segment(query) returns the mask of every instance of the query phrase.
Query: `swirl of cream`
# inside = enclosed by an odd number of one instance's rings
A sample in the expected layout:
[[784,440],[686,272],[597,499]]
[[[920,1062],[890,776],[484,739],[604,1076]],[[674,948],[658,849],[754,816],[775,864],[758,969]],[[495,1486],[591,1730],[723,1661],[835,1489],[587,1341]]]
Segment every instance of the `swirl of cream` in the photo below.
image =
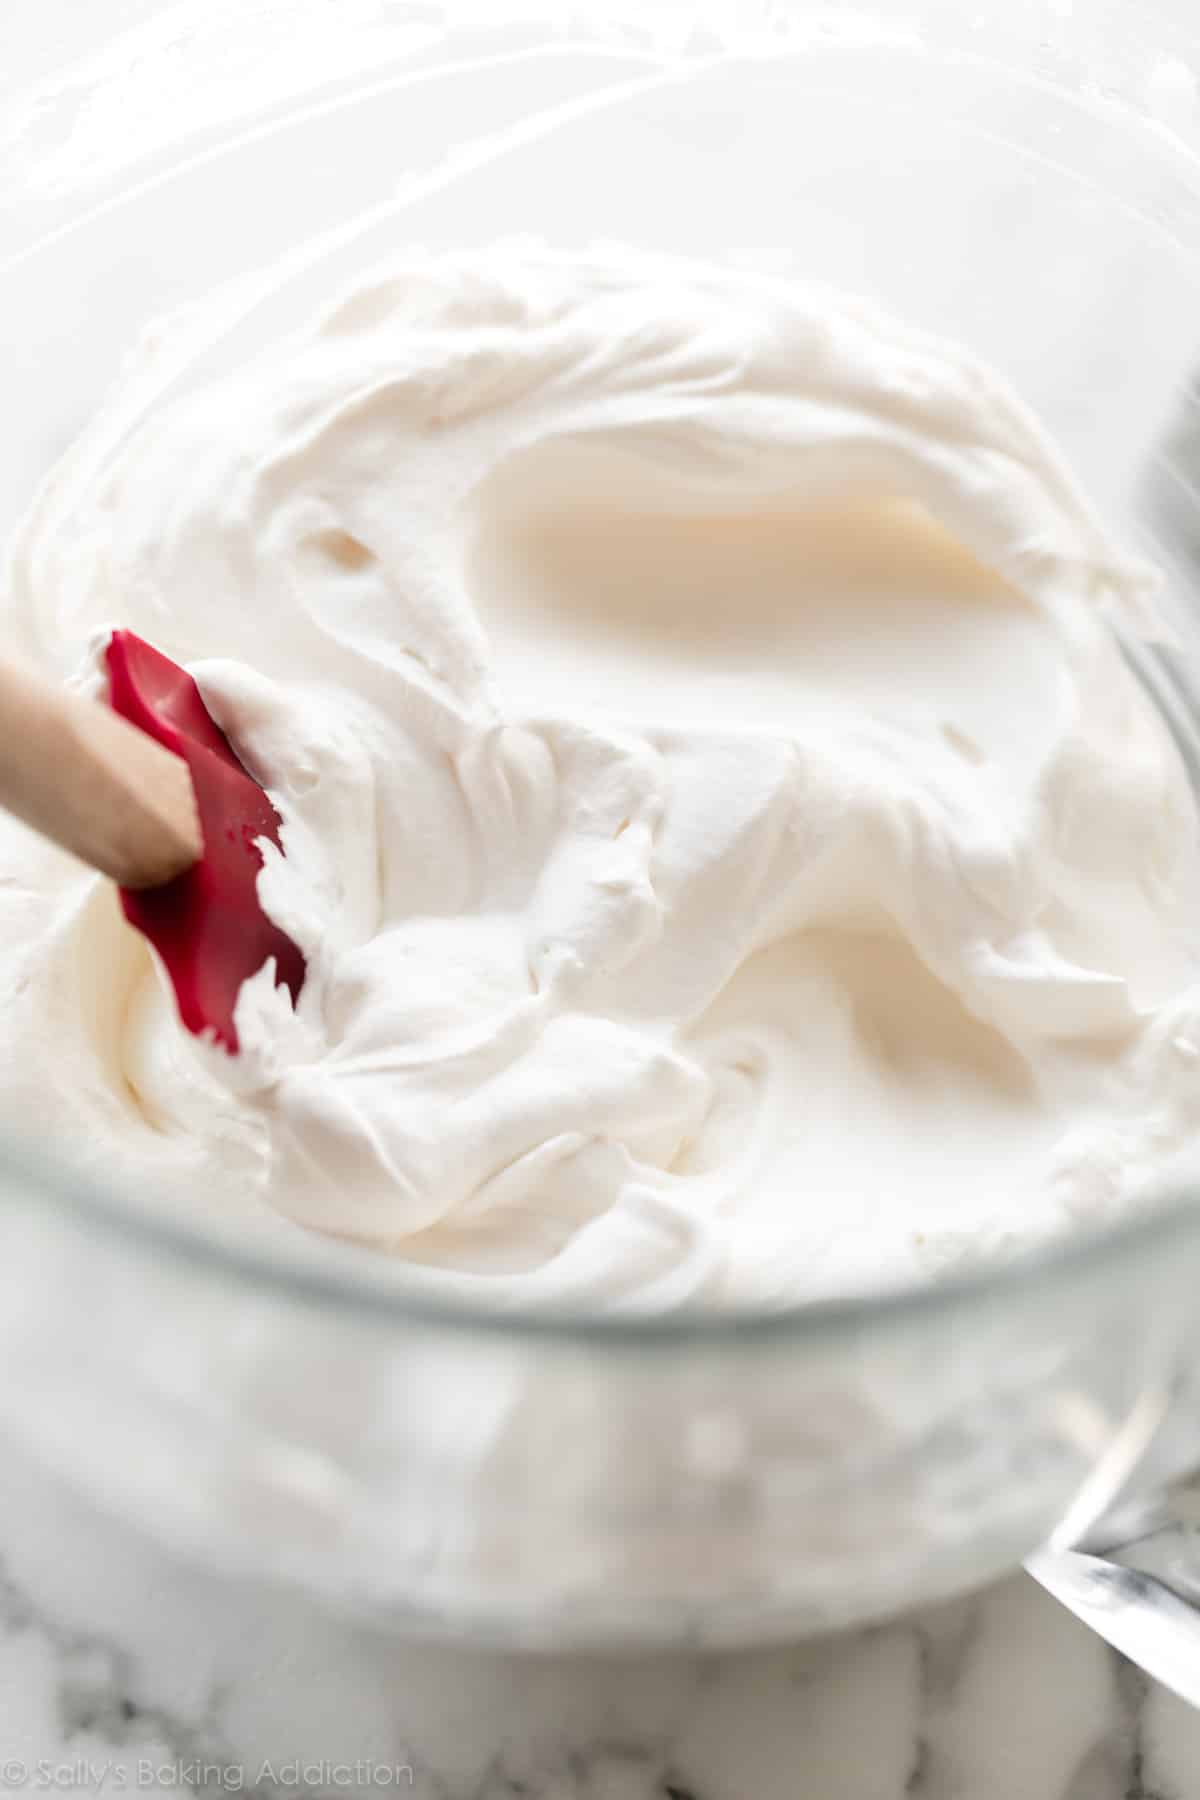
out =
[[[1154,576],[1118,550],[1026,409],[968,355],[829,291],[625,251],[572,255],[507,248],[467,255],[414,255],[364,280],[303,332],[211,383],[180,383],[162,404],[124,405],[133,377],[43,487],[10,556],[8,618],[33,653],[64,674],[116,618],[191,666],[212,711],[282,811],[285,855],[268,855],[263,904],[306,949],[311,973],[296,1016],[266,971],[242,990],[237,1060],[181,1034],[148,953],[126,932],[104,887],[12,830],[0,844],[0,1024],[11,1105],[51,1096],[71,1139],[102,1144],[114,1174],[269,1226],[283,1218],[393,1252],[422,1284],[511,1301],[652,1306],[795,1298],[921,1268],[922,1246],[1049,1230],[1077,1200],[1060,1147],[1088,1134],[1097,1063],[1150,1114],[1138,1037],[1192,978],[1180,921],[1198,893],[1186,840],[1192,805],[1173,751],[1111,645],[1104,614],[1152,631]],[[818,690],[786,725],[723,720],[719,704],[683,719],[576,703],[568,691],[527,704],[499,678],[474,591],[471,555],[482,517],[583,503],[670,523],[906,508],[902,532],[937,539],[1027,651],[1045,705],[1035,742],[981,743],[966,694],[962,716],[903,694],[887,705]],[[963,1198],[970,1157],[990,1172]],[[972,687],[994,679],[982,650]]]

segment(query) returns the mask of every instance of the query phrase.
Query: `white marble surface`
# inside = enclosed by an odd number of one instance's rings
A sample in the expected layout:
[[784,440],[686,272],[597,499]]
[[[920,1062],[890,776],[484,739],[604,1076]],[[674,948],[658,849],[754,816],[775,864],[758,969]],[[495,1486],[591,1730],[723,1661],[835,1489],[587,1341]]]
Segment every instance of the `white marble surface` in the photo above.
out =
[[397,1792],[424,1800],[988,1800],[1184,1800],[1200,1795],[1200,1715],[1140,1678],[1024,1577],[904,1622],[831,1641],[745,1654],[566,1658],[458,1651],[395,1642],[326,1618],[294,1596],[224,1582],[180,1564],[6,1451],[0,1488],[0,1788],[23,1793]]

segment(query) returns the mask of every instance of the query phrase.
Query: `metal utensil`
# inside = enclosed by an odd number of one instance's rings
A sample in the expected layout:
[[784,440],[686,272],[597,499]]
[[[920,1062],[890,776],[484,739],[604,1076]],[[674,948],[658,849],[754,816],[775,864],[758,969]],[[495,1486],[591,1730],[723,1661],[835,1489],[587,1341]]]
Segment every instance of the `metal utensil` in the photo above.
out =
[[[1199,1474],[1155,1497],[1119,1503],[1079,1536],[1068,1519],[1052,1542],[1026,1560],[1026,1570],[1071,1612],[1155,1680],[1200,1709],[1200,1478]],[[1177,622],[1197,614],[1200,592],[1200,369],[1179,387],[1166,429],[1144,466],[1135,505],[1150,544],[1151,555],[1167,574],[1166,615]],[[1197,662],[1187,634],[1179,645],[1146,645],[1121,638],[1126,658],[1154,699],[1196,787],[1200,793],[1200,713],[1196,705]],[[1128,1441],[1106,1460],[1110,1495],[1133,1478],[1160,1419],[1171,1409],[1169,1394],[1152,1395],[1140,1426],[1135,1422]],[[1079,1522],[1095,1516],[1094,1496],[1084,1495]]]
[[1025,1562],[1029,1573],[1076,1616],[1150,1676],[1193,1705],[1200,1708],[1200,1490],[1194,1482],[1111,1515],[1073,1549],[1042,1548]]

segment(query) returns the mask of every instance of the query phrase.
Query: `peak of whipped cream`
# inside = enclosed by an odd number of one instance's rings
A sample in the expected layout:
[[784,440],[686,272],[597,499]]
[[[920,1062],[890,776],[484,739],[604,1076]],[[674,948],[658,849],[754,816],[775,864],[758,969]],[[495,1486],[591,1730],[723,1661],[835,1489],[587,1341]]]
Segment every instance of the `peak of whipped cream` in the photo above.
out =
[[415,254],[368,276],[302,332],[214,380],[146,377],[170,352],[169,324],[130,363],[104,411],[45,483],[10,555],[5,620],[46,667],[81,679],[96,631],[119,621],[191,667],[212,712],[281,811],[285,855],[269,850],[260,895],[310,963],[298,1012],[265,972],[242,989],[236,1060],[180,1031],[160,975],[104,885],[12,826],[0,839],[0,1118],[52,1105],[66,1150],[86,1146],[111,1177],[270,1231],[280,1220],[379,1248],[422,1287],[516,1305],[775,1305],[927,1275],[1130,1204],[1185,1148],[1199,1036],[1195,807],[1170,739],[1120,658],[1111,629],[1154,632],[1154,573],[1121,551],[1021,402],[969,355],[832,291],[623,250],[571,255],[502,247],[459,255]]

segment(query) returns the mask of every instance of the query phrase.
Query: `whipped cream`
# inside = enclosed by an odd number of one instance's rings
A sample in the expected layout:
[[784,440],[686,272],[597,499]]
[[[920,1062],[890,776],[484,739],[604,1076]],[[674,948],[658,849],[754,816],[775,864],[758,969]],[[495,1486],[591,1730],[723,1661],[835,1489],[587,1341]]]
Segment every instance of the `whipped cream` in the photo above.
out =
[[103,412],[46,482],[12,549],[6,618],[32,656],[65,677],[94,665],[96,634],[120,622],[190,667],[212,712],[282,813],[284,856],[266,847],[262,903],[309,959],[297,1011],[266,969],[242,989],[237,1058],[187,1036],[147,946],[123,924],[112,889],[13,824],[0,839],[0,1109],[52,1121],[58,1144],[122,1182],[275,1229],[281,1219],[391,1252],[416,1284],[489,1301],[654,1307],[780,1303],[924,1275],[1128,1205],[1181,1155],[1200,1114],[1196,816],[1182,766],[1111,633],[1153,634],[1154,573],[1120,551],[1025,408],[968,354],[829,290],[622,251],[570,255],[506,247],[472,255],[414,255],[365,279],[312,326],[216,380],[178,372],[169,322],[146,339]]

